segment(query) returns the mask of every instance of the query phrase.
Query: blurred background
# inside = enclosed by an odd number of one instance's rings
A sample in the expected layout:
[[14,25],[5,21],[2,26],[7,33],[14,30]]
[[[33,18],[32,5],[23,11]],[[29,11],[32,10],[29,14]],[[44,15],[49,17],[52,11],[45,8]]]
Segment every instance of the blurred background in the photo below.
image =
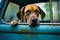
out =
[[[18,18],[16,16],[17,12],[19,11],[20,5],[16,4],[12,2],[9,2],[9,3],[6,10],[4,17],[4,20],[7,21],[18,20]],[[58,1],[54,1],[52,0],[52,6],[53,18],[53,22],[56,23],[60,23],[60,2]],[[50,22],[50,6],[49,2],[41,2],[39,3],[34,3],[34,4],[39,6],[45,13],[46,15],[44,19],[44,21],[47,21],[47,23]],[[42,21],[41,18],[41,14],[38,19],[41,21]]]
[[[9,2],[7,9],[5,13],[4,20],[5,18],[5,22],[6,21],[18,20],[16,16],[16,15],[19,10],[19,5],[11,2]],[[35,3],[35,5],[39,6],[46,14],[45,18],[44,19],[45,21],[49,21],[48,20],[50,21],[50,12],[49,6],[49,2],[45,2],[47,3]],[[40,18],[41,14],[38,19],[41,21],[41,16]]]

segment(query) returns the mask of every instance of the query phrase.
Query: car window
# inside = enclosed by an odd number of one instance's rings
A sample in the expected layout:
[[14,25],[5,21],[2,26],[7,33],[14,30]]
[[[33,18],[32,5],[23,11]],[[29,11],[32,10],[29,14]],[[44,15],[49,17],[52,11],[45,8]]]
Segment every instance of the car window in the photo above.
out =
[[58,1],[54,1],[52,0],[52,6],[53,18],[54,23],[57,23],[55,22],[60,23],[60,1],[56,0]]
[[19,10],[19,5],[12,2],[9,2],[9,3],[6,10],[4,17],[4,20],[7,21],[17,20],[16,14]]
[[[46,14],[44,19],[43,22],[42,22],[41,17],[41,15],[39,15],[38,19],[40,22],[40,23],[50,23],[51,19],[52,21],[51,16],[51,11],[52,11],[53,15],[52,13],[53,17],[52,15],[53,21],[53,23],[60,23],[60,17],[59,19],[60,15],[60,0],[59,2],[55,1],[52,1],[52,4],[50,5],[50,3],[48,2],[34,3],[34,4],[40,7],[45,13]],[[6,9],[4,16],[4,18],[3,18],[5,22],[8,22],[14,20],[18,20],[17,16],[16,15],[19,10],[20,7],[21,6],[17,4],[12,2],[9,2],[9,3]],[[51,5],[52,5],[52,8],[50,8]],[[52,9],[52,10],[51,10],[51,9]]]
[[[12,2],[9,2],[9,3],[6,10],[4,17],[4,21],[9,22],[7,21],[18,20],[17,16],[16,15],[19,10],[19,5]],[[46,14],[44,20],[44,22],[50,22],[50,13],[49,2],[44,3],[44,2],[40,3],[34,3],[34,4],[39,6],[45,13]],[[38,18],[40,22],[41,20],[42,22],[41,17],[41,16],[40,14]]]

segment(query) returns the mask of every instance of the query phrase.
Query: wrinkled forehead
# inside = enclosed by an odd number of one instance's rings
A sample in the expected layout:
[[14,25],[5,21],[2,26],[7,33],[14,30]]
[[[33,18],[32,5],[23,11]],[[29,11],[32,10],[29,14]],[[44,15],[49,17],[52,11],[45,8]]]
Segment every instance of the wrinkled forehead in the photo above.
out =
[[25,12],[28,10],[34,11],[35,10],[39,10],[38,6],[34,5],[35,4],[32,4],[25,6]]

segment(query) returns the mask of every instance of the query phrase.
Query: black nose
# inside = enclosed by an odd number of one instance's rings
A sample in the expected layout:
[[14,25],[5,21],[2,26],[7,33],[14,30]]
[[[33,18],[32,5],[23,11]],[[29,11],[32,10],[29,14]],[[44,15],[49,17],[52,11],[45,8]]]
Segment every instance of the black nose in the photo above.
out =
[[37,18],[32,18],[32,22],[37,22]]

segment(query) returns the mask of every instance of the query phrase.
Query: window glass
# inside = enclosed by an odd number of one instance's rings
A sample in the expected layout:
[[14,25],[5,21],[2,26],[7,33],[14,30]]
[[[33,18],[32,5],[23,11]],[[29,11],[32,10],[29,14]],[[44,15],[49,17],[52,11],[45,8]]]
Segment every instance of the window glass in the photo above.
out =
[[56,0],[52,0],[52,7],[53,17],[53,21],[56,23],[60,23],[60,1]]
[[16,3],[9,2],[8,6],[5,13],[4,20],[7,21],[17,20],[16,14],[19,10],[19,5],[15,4]]
[[[7,21],[18,20],[17,16],[16,15],[19,10],[19,5],[15,4],[16,3],[9,2],[9,3],[6,10],[4,17],[4,21]],[[45,14],[44,22],[42,23],[48,22],[46,23],[50,22],[50,11],[49,6],[49,2],[44,2],[42,3],[35,3],[35,5],[37,5],[44,11],[46,15]],[[41,19],[41,15],[39,15],[39,19],[38,17],[39,21],[43,21]]]

